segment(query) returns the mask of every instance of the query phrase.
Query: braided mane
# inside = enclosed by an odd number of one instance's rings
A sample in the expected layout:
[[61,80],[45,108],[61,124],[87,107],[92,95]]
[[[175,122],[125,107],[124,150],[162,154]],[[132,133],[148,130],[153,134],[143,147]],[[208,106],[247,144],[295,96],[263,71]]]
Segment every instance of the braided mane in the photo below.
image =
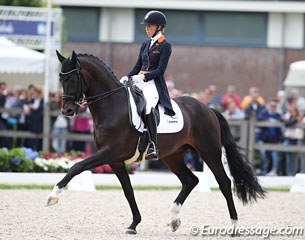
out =
[[91,55],[87,54],[77,54],[77,57],[83,57],[89,59],[98,64],[102,64],[103,68],[104,67],[117,81],[118,79],[115,75],[110,67],[100,59],[99,58],[95,56],[90,54]]

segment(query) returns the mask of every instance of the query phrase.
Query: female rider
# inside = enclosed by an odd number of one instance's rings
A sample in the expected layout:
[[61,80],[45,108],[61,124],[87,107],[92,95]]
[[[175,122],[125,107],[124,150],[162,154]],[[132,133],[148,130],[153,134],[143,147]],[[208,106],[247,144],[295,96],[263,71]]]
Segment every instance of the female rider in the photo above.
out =
[[165,114],[174,117],[175,113],[172,107],[164,76],[171,53],[171,44],[164,38],[163,32],[167,22],[166,16],[161,11],[150,11],[145,16],[141,24],[145,24],[145,29],[147,34],[150,39],[143,42],[140,51],[137,61],[134,67],[127,75],[121,78],[120,82],[124,83],[131,78],[132,82],[141,89],[147,101],[146,110],[146,118],[145,120],[150,139],[150,143],[146,157],[149,160],[158,159],[157,142],[157,127],[154,115],[154,109],[159,102],[165,107]]

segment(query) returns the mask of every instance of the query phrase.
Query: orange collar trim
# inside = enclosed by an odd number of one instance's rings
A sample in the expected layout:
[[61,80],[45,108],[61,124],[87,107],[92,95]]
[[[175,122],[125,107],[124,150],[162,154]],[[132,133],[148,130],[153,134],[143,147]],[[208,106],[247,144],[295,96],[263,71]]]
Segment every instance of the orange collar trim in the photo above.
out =
[[166,39],[164,35],[163,35],[158,38],[158,42],[161,43]]

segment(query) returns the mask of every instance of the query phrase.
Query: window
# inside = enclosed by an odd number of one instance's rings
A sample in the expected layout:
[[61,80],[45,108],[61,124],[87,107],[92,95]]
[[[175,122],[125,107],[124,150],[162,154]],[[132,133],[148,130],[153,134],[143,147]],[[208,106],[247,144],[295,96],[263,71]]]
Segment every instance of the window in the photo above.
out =
[[64,22],[64,31],[66,32],[68,41],[98,41],[99,35],[99,28],[100,8],[87,8],[81,7],[83,8],[73,7],[63,7],[63,14],[65,19]]
[[266,44],[267,18],[267,14],[255,13],[243,13],[221,12],[206,12],[203,17],[202,31],[203,35],[203,40],[208,43],[221,44],[244,45],[265,46]]
[[[168,18],[168,24],[165,30],[165,34],[170,41],[174,43],[189,44],[200,44],[226,46],[251,46],[264,47],[266,46],[267,26],[267,14],[265,13],[224,12],[209,12],[195,11],[161,10]],[[144,28],[139,27],[139,24],[143,19],[148,10],[136,10],[136,25],[135,40],[139,42],[147,38]]]

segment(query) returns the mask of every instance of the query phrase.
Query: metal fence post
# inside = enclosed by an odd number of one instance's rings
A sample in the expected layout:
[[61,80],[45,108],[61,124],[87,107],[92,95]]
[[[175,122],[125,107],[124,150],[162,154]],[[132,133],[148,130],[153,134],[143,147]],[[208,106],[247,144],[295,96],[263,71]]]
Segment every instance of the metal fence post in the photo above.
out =
[[254,113],[253,112],[250,116],[248,123],[248,142],[247,146],[248,150],[248,158],[251,163],[253,163],[254,159],[254,153],[255,137],[256,131],[255,133],[256,118],[256,114]]
[[44,105],[43,114],[44,114],[43,121],[43,151],[49,151],[50,139],[50,133],[51,129],[50,122],[51,115],[50,114],[50,105],[49,103],[45,103]]

